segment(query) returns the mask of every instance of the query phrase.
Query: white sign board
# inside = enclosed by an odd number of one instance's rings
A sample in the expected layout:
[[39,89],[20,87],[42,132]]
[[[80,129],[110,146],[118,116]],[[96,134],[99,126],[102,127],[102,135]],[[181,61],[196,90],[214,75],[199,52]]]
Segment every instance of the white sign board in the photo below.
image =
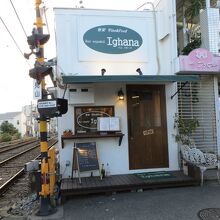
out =
[[33,82],[33,99],[36,100],[43,98],[42,97],[42,89],[41,84],[39,84],[38,85],[37,80],[34,79]]
[[149,28],[142,28],[147,26],[147,18],[140,18],[131,20],[126,17],[114,16],[110,17],[108,16],[104,16],[100,18],[99,16],[82,16],[77,20],[78,34],[78,46],[77,44],[78,52],[78,57],[80,61],[106,61],[123,62],[127,61],[134,62],[149,62],[149,57],[148,51],[151,51],[149,43],[150,39],[151,31]]
[[57,104],[56,100],[52,100],[54,101],[39,101],[38,104],[38,109],[45,108],[55,108]]

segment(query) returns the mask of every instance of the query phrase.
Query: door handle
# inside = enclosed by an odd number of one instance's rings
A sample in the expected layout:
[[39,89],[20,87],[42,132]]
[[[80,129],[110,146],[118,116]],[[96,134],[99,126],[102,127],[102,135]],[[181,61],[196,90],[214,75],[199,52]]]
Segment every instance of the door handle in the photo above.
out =
[[150,135],[154,134],[154,129],[147,129],[149,130],[144,130],[143,133],[144,136]]

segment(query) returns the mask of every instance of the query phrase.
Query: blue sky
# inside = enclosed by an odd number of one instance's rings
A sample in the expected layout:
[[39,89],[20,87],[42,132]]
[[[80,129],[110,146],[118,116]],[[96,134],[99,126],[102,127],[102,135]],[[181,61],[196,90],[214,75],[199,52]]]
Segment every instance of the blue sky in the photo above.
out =
[[[0,71],[0,113],[16,111],[21,111],[23,105],[30,105],[33,98],[33,81],[28,74],[30,69],[32,68],[36,58],[33,55],[29,61],[24,59],[21,53],[17,48],[6,29],[1,20],[0,21],[0,62],[1,66]],[[23,25],[25,31],[27,35],[31,35],[32,28],[34,27],[33,23],[35,22],[35,0],[1,0],[0,16],[13,36],[22,52],[22,53],[31,51],[28,47],[25,34],[18,20],[11,3],[12,2]],[[46,17],[47,17],[51,38],[45,46],[45,57],[50,59],[56,56],[55,51],[53,17],[53,7],[79,7],[82,5],[86,8],[112,9],[125,10],[135,10],[147,1],[141,0],[84,0],[81,5],[78,0],[43,0],[47,9]],[[47,33],[47,28],[45,27],[43,32]]]

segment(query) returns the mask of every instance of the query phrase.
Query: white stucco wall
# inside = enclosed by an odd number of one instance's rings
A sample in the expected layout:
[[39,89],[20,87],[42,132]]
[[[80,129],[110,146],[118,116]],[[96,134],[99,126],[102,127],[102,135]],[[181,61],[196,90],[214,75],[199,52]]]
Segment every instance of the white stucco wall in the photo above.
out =
[[[58,71],[63,73],[65,75],[101,75],[101,69],[106,68],[106,75],[137,75],[136,69],[140,67],[144,75],[149,75],[164,74],[168,75],[173,74],[171,65],[174,54],[176,54],[171,46],[175,37],[175,33],[171,27],[174,25],[171,21],[172,10],[168,10],[165,3],[162,7],[158,9],[161,10],[157,12],[147,11],[117,11],[109,10],[69,9],[55,8],[55,24],[57,47],[57,53]],[[107,54],[90,49],[82,40],[85,33],[89,30],[100,25],[117,25],[129,28],[138,33],[143,38],[143,43],[140,48],[132,52],[123,54]],[[155,25],[155,15],[157,17]],[[159,47],[157,52],[157,42]],[[157,60],[160,62],[159,67]]]
[[[144,75],[171,75],[175,73],[175,61],[177,57],[175,13],[175,0],[162,0],[157,3],[156,8],[157,12],[147,11],[124,11],[102,10],[74,9],[55,9],[55,14],[58,72],[64,75],[101,75],[101,68],[107,69],[105,75],[137,75],[136,69],[140,67]],[[96,106],[113,105],[115,108],[115,115],[121,118],[121,130],[125,135],[120,146],[118,146],[119,138],[101,138],[77,140],[77,142],[88,142],[95,141],[96,143],[99,160],[100,165],[109,163],[111,174],[122,174],[146,171],[144,170],[129,170],[128,136],[127,127],[127,104],[126,95],[124,101],[118,101],[117,92],[122,87],[124,94],[126,91],[126,83],[121,84],[100,84],[94,85],[94,102],[87,105],[91,106]],[[125,54],[109,54],[103,53],[93,50],[85,45],[82,39],[85,32],[101,25],[117,25],[130,28],[139,34],[143,40],[142,46],[136,50]],[[177,95],[173,99],[169,98],[176,92],[176,83],[160,83],[165,84],[166,92],[167,127],[168,139],[169,168],[149,169],[147,171],[168,170],[178,170],[178,149],[174,137],[174,117],[177,110]],[[61,143],[59,139],[60,158],[61,172],[64,178],[71,176],[73,149],[74,140],[65,140],[65,145],[62,150]],[[58,122],[58,137],[60,137],[65,129],[70,129],[74,132],[74,105],[69,105],[69,109],[67,113],[60,118]],[[64,91],[60,89],[58,97],[62,97]],[[69,98],[68,89],[64,98]],[[70,166],[66,166],[66,161],[70,161]],[[155,30],[155,15],[157,21]],[[81,175],[91,175],[85,172]],[[153,84],[153,82],[148,82],[148,84]]]
[[[124,94],[126,90],[126,86],[107,84],[109,85],[96,85],[94,88],[95,98],[97,106],[114,105],[115,107],[115,116],[120,117],[121,121],[121,130],[125,135],[122,141],[121,146],[118,146],[119,138],[104,138],[76,140],[74,141],[81,142],[88,142],[95,141],[96,143],[100,167],[103,162],[106,165],[108,162],[110,166],[110,170],[112,174],[122,174],[140,172],[146,170],[129,170],[128,138],[127,123],[127,105],[126,96],[124,101],[119,101],[117,95],[117,91],[122,87]],[[174,132],[174,116],[177,108],[175,98],[171,100],[171,96],[176,88],[175,84],[170,83],[166,85],[166,99],[167,117],[168,121],[167,123],[168,133],[169,163],[169,168],[159,169],[147,169],[147,171],[168,170],[177,170],[178,168],[177,145],[175,141],[173,136]],[[61,142],[59,139],[59,144],[61,168],[61,172],[64,178],[71,176],[72,162],[74,140],[65,140],[63,150],[61,147]],[[71,129],[74,131],[74,105],[69,105],[68,113],[64,115],[60,118],[58,123],[59,127],[59,131],[58,136],[62,135],[62,132],[67,129]],[[90,171],[89,173],[83,172],[81,175],[83,176],[90,175]],[[71,162],[70,166],[66,167],[66,160]],[[65,96],[68,97],[68,92]]]

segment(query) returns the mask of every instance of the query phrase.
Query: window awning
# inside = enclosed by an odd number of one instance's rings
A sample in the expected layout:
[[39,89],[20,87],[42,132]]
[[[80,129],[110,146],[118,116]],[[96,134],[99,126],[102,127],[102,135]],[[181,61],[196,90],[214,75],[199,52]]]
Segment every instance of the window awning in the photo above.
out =
[[76,76],[62,76],[64,85],[65,84],[74,84],[95,83],[124,83],[129,84],[133,83],[137,84],[152,83],[159,83],[178,82],[195,81],[199,81],[200,79],[198,75],[140,75],[108,75],[104,76],[90,75],[78,75]]

